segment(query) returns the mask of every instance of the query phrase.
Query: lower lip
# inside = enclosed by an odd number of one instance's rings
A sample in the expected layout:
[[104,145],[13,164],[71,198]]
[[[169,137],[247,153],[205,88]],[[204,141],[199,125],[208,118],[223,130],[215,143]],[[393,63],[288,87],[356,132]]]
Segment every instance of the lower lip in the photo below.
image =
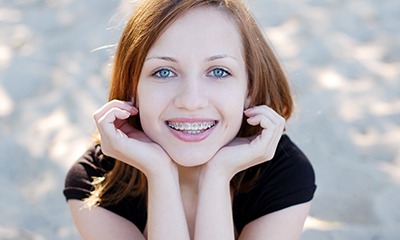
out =
[[213,126],[213,127],[202,132],[197,134],[189,134],[183,131],[178,131],[171,128],[167,126],[174,136],[178,138],[180,140],[186,142],[199,142],[205,139],[212,133],[215,128],[217,124]]

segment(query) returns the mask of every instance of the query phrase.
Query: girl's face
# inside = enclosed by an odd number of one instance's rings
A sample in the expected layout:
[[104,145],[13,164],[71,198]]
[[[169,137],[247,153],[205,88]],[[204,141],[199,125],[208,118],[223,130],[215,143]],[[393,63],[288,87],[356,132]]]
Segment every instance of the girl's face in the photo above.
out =
[[143,129],[147,136],[160,145],[177,164],[184,166],[197,166],[209,161],[219,149],[230,142],[237,134],[241,126],[244,108],[247,101],[247,73],[244,59],[242,55],[243,47],[240,35],[233,21],[224,13],[210,7],[202,7],[191,10],[176,20],[160,37],[151,48],[144,63],[137,89],[137,104]]

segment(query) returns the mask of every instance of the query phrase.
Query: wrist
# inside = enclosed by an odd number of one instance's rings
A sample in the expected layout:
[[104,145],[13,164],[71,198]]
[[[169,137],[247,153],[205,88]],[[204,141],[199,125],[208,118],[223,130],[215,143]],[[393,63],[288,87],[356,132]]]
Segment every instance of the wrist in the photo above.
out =
[[199,183],[202,184],[208,183],[209,184],[218,184],[227,185],[229,186],[232,176],[221,166],[214,164],[210,161],[203,165],[200,175]]
[[146,171],[145,175],[149,184],[153,183],[158,184],[165,182],[169,182],[173,181],[175,182],[179,182],[179,175],[177,167],[175,164],[171,163],[171,164],[161,166],[157,166],[156,168],[152,170]]

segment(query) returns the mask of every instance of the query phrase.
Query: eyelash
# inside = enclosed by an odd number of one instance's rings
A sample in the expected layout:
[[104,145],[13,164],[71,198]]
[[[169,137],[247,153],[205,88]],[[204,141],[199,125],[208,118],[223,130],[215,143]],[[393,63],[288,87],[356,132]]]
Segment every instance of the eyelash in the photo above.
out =
[[223,76],[215,76],[215,72],[213,76],[210,76],[214,78],[221,79],[232,75],[231,74],[231,73],[225,69],[220,67],[216,67],[218,68],[215,68],[210,71],[208,71],[210,72],[206,75],[209,76],[209,73],[212,73],[217,70],[220,71],[222,71]]
[[[171,74],[175,75],[173,76],[172,77],[175,77],[176,75],[173,71],[167,68],[162,68],[158,70],[151,74],[151,76],[162,79],[165,79],[170,77],[172,76],[169,76]],[[168,71],[169,74],[168,76],[165,77],[164,77],[159,74],[163,71]]]
[[[226,77],[231,76],[231,73],[225,69],[220,67],[218,67],[211,70],[207,73],[207,76],[214,78],[221,79]],[[153,73],[150,75],[157,78],[164,79],[177,76],[173,71],[167,68],[162,68],[158,70],[157,70]],[[215,76],[215,70],[216,71],[222,71],[222,76]],[[164,71],[168,71],[168,76],[163,76],[159,75]],[[173,76],[171,76],[169,75],[173,74]],[[212,74],[213,72],[214,74]]]

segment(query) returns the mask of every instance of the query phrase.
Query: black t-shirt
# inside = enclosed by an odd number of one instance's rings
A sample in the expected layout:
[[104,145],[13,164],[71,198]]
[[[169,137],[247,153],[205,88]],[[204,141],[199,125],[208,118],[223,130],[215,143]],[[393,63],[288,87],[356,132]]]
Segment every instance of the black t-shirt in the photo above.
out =
[[[240,233],[246,224],[262,216],[294,205],[310,201],[313,197],[316,188],[314,172],[312,167],[308,159],[296,145],[291,141],[287,135],[283,135],[278,145],[274,158],[252,168],[260,168],[261,173],[256,183],[252,189],[245,193],[236,194],[233,199],[233,216],[236,229]],[[82,200],[88,197],[93,189],[91,183],[94,177],[100,177],[113,168],[115,160],[102,154],[100,145],[95,145],[86,152],[72,167],[69,171],[66,178],[65,185],[64,194],[67,200],[72,199]],[[103,207],[127,219],[133,223],[143,232],[147,221],[147,213],[146,204],[142,198],[128,197],[116,204]]]

